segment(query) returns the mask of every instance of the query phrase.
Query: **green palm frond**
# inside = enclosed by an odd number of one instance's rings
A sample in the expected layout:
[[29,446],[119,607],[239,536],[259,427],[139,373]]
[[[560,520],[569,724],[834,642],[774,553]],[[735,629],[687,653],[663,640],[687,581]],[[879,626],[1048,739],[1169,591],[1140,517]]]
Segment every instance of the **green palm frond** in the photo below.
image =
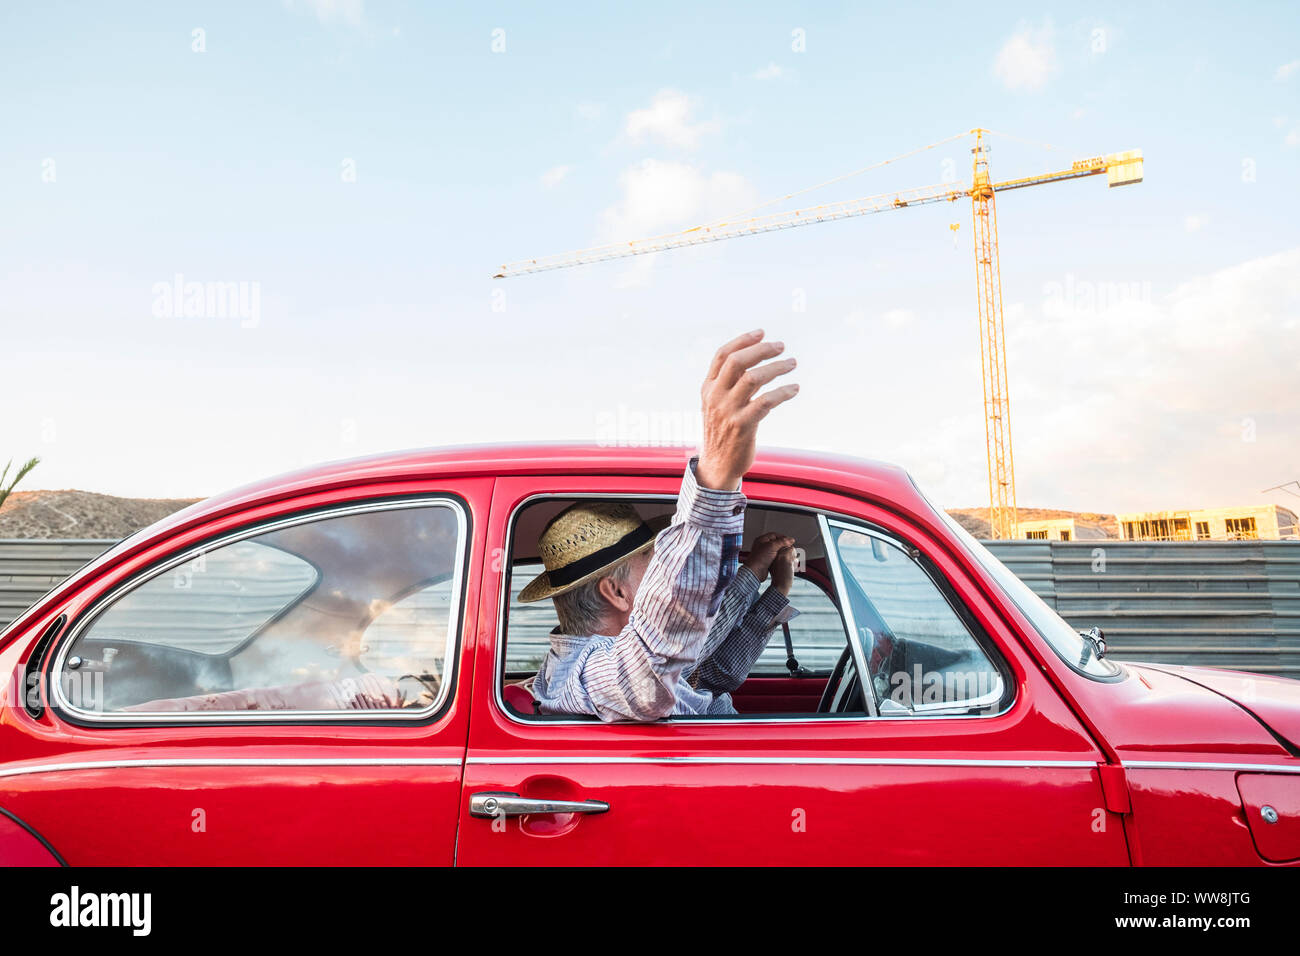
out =
[[0,473],[0,506],[2,506],[9,495],[17,484],[40,463],[39,457],[34,457],[21,465],[11,481],[6,486],[5,481],[12,465],[11,459]]

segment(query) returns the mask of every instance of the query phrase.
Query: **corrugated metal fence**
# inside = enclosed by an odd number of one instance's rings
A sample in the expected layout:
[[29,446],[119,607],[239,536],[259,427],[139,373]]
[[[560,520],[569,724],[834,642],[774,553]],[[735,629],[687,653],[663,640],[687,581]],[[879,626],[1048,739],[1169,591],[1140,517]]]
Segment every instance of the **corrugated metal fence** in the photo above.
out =
[[95,539],[0,539],[0,628],[4,627],[47,592],[84,565],[117,542]]
[[[988,542],[991,551],[1075,627],[1102,626],[1114,658],[1219,666],[1300,678],[1300,541],[1160,543],[1105,541],[1055,542]],[[52,587],[114,543],[100,540],[0,540],[0,628]]]
[[1105,631],[1111,655],[1117,659],[1207,665],[1300,677],[1300,541],[1178,542],[1081,541],[1077,542],[985,542],[991,551],[1075,627],[1084,628],[1096,624]]

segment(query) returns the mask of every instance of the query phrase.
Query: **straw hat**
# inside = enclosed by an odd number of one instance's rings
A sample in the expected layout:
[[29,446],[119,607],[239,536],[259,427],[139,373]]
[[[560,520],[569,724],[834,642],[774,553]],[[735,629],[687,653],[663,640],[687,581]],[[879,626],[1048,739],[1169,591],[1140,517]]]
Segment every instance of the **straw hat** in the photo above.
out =
[[546,570],[520,592],[518,602],[529,603],[556,596],[600,576],[622,560],[652,547],[657,533],[670,523],[670,515],[643,521],[631,505],[617,502],[580,502],[565,509],[548,524],[541,534],[538,549]]

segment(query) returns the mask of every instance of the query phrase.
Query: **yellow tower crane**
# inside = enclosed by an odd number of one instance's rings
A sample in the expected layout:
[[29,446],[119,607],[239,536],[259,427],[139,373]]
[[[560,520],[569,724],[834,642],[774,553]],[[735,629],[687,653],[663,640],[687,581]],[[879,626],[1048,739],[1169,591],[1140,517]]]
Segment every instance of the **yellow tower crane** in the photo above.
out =
[[[977,128],[964,135],[975,135],[971,184],[946,183],[793,210],[712,223],[661,236],[620,242],[502,265],[493,278],[503,278],[621,258],[913,206],[970,199],[972,208],[989,485],[989,518],[992,538],[1014,538],[1017,534],[1015,479],[1010,427],[1010,413],[995,200],[996,193],[1032,186],[1105,174],[1110,187],[1139,183],[1143,177],[1143,155],[1139,149],[1076,160],[1069,168],[997,183],[989,176],[987,129]],[[908,155],[940,145],[935,143],[903,155]]]

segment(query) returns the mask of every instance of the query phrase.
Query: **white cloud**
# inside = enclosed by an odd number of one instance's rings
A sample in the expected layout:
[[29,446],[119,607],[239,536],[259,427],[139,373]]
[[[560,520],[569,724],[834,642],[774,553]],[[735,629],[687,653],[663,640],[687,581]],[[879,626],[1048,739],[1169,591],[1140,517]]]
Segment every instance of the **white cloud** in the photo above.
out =
[[1008,357],[1014,399],[1017,480],[1038,501],[1072,501],[1102,510],[1247,504],[1256,490],[1278,483],[1268,476],[1289,476],[1296,468],[1295,422],[1300,419],[1300,259],[1299,247],[1186,281],[1165,297],[1152,296],[1144,283],[1112,283],[1121,294],[1106,294],[1105,284],[1070,278],[1046,297],[1040,319],[1009,323]]
[[1275,72],[1275,80],[1280,82],[1287,80],[1292,76],[1300,72],[1300,60],[1295,60],[1278,67]]
[[1199,231],[1207,225],[1209,221],[1207,216],[1199,214],[1188,214],[1184,220],[1184,225],[1185,231],[1190,233]]
[[671,147],[685,149],[695,149],[703,136],[717,130],[718,124],[713,121],[692,122],[695,104],[693,99],[680,91],[665,89],[656,94],[649,107],[632,111],[627,117],[624,130],[631,141],[639,143],[646,139],[656,140]]
[[872,314],[860,307],[856,307],[843,317],[842,322],[848,328],[856,332],[871,335],[877,331],[882,325],[892,330],[901,329],[914,323],[916,316],[915,311],[904,308],[896,308]]
[[558,186],[568,175],[572,170],[573,167],[569,165],[557,165],[543,173],[540,179],[542,185],[549,189]]
[[1039,29],[1024,24],[1003,44],[994,61],[993,74],[1010,90],[1040,90],[1058,70],[1059,66],[1053,40],[1053,28],[1049,22]]
[[779,79],[786,75],[785,69],[775,62],[771,62],[765,67],[752,74],[752,78],[758,80],[768,80]]
[[[705,172],[693,164],[647,158],[629,168],[620,176],[621,199],[602,214],[601,233],[604,241],[613,242],[645,238],[712,221],[753,205],[756,195],[754,188],[741,174],[725,171]],[[622,284],[641,284],[648,280],[651,260],[656,257],[652,254],[638,258],[632,272]]]
[[283,0],[287,9],[296,10],[305,9],[315,15],[320,22],[327,24],[339,22],[352,27],[360,26],[364,16],[364,0]]
[[1300,144],[1300,126],[1289,131],[1284,139],[1285,146],[1292,147]]

